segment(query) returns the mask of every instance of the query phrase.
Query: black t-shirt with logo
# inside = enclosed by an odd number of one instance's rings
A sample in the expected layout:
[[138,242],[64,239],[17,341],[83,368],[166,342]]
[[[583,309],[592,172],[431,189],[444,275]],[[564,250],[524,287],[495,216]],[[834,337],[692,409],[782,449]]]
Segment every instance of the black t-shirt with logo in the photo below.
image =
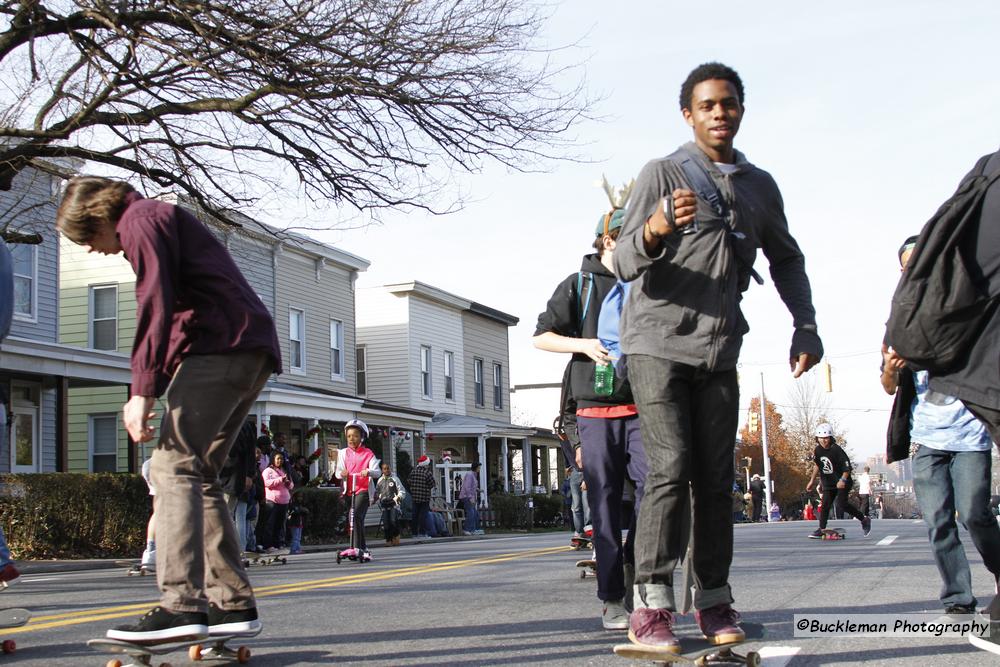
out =
[[[834,442],[828,450],[817,444],[814,452],[813,461],[818,466],[823,488],[835,488],[845,472],[850,475],[852,468],[850,459],[846,452]],[[847,488],[851,487],[852,481],[848,478]]]

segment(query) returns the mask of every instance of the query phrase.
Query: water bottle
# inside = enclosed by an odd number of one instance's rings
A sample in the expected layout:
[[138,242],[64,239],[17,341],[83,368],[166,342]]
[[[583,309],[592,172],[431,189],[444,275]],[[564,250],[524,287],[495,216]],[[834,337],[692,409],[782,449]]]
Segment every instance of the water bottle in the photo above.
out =
[[613,394],[614,390],[614,366],[608,362],[607,364],[596,364],[594,376],[594,391],[597,396],[609,396]]

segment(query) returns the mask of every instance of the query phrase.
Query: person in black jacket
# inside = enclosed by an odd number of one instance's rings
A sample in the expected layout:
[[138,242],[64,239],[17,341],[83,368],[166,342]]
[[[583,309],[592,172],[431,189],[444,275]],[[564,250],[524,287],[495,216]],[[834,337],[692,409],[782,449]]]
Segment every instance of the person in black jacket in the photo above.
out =
[[[628,629],[626,594],[632,583],[625,581],[625,566],[634,564],[632,550],[622,545],[622,499],[626,475],[636,484],[635,499],[637,508],[641,501],[647,465],[639,429],[639,422],[628,381],[615,377],[609,395],[600,395],[595,388],[595,374],[599,364],[604,371],[611,361],[607,349],[597,337],[598,318],[603,300],[618,282],[611,268],[611,258],[624,215],[618,208],[602,217],[596,230],[595,253],[584,256],[580,270],[562,281],[549,300],[545,311],[539,315],[533,342],[537,348],[554,352],[568,352],[573,354],[567,380],[576,403],[576,423],[582,445],[582,467],[590,505],[597,564],[598,598],[603,601],[602,622],[605,629]],[[629,525],[630,537],[634,532],[634,519]]]
[[846,512],[861,522],[864,536],[869,536],[871,528],[871,520],[848,502],[848,494],[853,485],[852,474],[852,466],[849,456],[835,441],[830,424],[822,424],[817,427],[815,434],[817,445],[814,451],[813,459],[815,466],[806,488],[807,492],[811,492],[817,475],[821,480],[822,506],[819,521],[819,528],[808,536],[814,539],[822,539],[823,533],[827,526],[831,508],[835,502],[841,513]]
[[257,437],[255,424],[247,421],[243,426],[219,474],[219,479],[227,506],[234,521],[238,536],[241,550],[246,549],[247,537],[247,513],[249,493],[253,486],[255,477],[258,471],[255,454]]

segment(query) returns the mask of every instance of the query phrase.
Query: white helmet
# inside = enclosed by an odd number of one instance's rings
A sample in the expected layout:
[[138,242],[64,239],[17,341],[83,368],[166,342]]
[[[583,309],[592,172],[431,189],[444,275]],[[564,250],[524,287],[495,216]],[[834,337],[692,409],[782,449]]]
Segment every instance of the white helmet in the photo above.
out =
[[826,423],[820,425],[816,428],[815,435],[817,437],[833,437],[832,429],[830,425]]
[[352,419],[345,424],[344,429],[345,433],[348,428],[355,427],[360,429],[364,435],[364,439],[369,437],[369,429],[366,424],[362,421],[358,419]]

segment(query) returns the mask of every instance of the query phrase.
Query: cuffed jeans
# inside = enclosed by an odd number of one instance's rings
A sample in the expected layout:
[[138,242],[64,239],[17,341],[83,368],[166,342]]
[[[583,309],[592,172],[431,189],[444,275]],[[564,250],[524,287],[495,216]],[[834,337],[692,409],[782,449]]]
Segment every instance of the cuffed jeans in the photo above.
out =
[[573,467],[569,480],[570,493],[572,502],[571,513],[573,518],[574,532],[582,535],[586,526],[590,523],[590,510],[587,490],[583,488],[584,476],[582,471]]
[[176,371],[165,394],[166,406],[160,429],[159,441],[151,459],[151,478],[157,490],[156,502],[157,582],[161,592],[161,606],[173,612],[206,612],[209,600],[225,610],[249,609],[255,606],[252,588],[244,570],[236,531],[218,481],[218,474],[252,406],[273,368],[270,356],[260,351],[213,355],[192,355],[184,359]]
[[[674,571],[684,556],[688,518],[693,512],[693,567],[695,582],[694,607],[699,610],[734,601],[728,580],[733,554],[732,490],[734,481],[733,457],[738,423],[739,391],[735,369],[710,373],[689,365],[647,355],[627,355],[628,373],[641,424],[642,437],[649,464],[643,501],[639,510],[636,563],[637,606],[675,610]],[[693,492],[693,510],[689,503]]]
[[225,499],[236,529],[238,541],[239,545],[245,546],[247,542],[247,522],[246,518],[248,503],[237,495],[224,494]]
[[978,602],[972,592],[970,567],[959,534],[955,513],[966,528],[987,569],[996,577],[1000,572],[1000,527],[989,509],[991,474],[991,451],[959,452],[940,451],[920,445],[912,460],[915,493],[927,527],[934,558],[942,580],[940,599],[943,605],[974,605]]
[[475,501],[467,499],[460,499],[464,510],[464,522],[463,531],[471,533],[478,529],[478,510]]
[[625,589],[623,565],[630,553],[626,553],[622,543],[622,529],[627,527],[630,533],[634,532],[634,519],[625,527],[622,516],[623,496],[626,474],[636,484],[635,503],[637,507],[641,504],[647,467],[638,418],[634,416],[609,419],[578,416],[577,422],[582,445],[582,458],[593,529],[593,541],[597,564],[597,596],[603,601],[615,601],[625,599]]

